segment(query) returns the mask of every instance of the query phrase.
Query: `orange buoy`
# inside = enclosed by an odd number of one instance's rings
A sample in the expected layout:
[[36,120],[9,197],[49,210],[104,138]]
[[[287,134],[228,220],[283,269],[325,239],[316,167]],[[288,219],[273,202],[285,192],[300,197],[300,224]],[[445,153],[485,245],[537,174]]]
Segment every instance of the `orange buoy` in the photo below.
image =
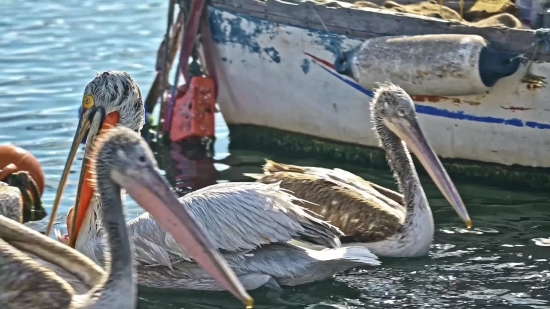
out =
[[193,137],[213,137],[215,133],[215,88],[215,84],[213,79],[209,77],[196,76],[191,79],[189,86],[183,91],[178,91],[173,109],[172,119],[170,131],[170,141],[177,142]]
[[0,181],[4,180],[6,176],[15,172],[24,171],[28,172],[35,182],[41,195],[44,193],[44,183],[45,177],[42,169],[37,159],[29,152],[19,147],[11,145],[0,145],[0,170],[3,170],[0,174]]

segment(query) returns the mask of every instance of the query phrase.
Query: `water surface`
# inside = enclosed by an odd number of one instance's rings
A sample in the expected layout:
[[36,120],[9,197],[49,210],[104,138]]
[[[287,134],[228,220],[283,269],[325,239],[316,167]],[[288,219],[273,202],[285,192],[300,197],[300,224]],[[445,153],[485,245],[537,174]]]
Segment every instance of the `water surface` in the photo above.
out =
[[[507,191],[465,183],[457,184],[476,227],[473,231],[466,231],[458,218],[429,179],[423,179],[423,184],[433,209],[437,229],[433,249],[428,257],[412,259],[382,259],[383,265],[376,268],[354,269],[323,282],[284,289],[281,293],[262,289],[252,292],[257,304],[254,308],[386,308],[402,307],[417,308],[549,308],[549,249],[540,238],[550,237],[550,213],[548,192],[532,193]],[[167,1],[82,1],[70,0],[26,1],[0,0],[0,143],[12,143],[30,151],[39,159],[46,175],[46,190],[43,199],[49,211],[77,122],[77,112],[85,85],[99,72],[107,70],[126,70],[135,78],[145,95],[153,79],[156,51],[164,30]],[[229,149],[228,130],[218,113],[214,158],[203,158],[200,153],[192,155],[197,161],[185,160],[181,146],[174,145],[163,157],[177,157],[180,163],[168,174],[183,193],[189,186],[196,188],[222,181],[248,181],[241,173],[259,172],[264,156],[287,163],[343,168],[388,187],[396,188],[388,171],[363,169],[338,162],[325,162],[276,156],[257,152]],[[240,304],[226,293],[148,291],[140,292],[140,308],[243,308]],[[70,177],[61,212],[65,213],[73,203],[77,178],[77,162]],[[141,211],[130,200],[128,214],[132,216],[140,215]]]

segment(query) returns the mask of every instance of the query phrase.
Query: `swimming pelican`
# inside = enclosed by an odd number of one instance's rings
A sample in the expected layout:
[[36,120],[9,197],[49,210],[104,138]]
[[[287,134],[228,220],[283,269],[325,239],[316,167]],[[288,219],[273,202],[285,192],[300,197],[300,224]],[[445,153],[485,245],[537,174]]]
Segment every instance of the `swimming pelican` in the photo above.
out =
[[[128,235],[125,222],[120,189],[124,188],[139,204],[152,212],[182,246],[222,284],[236,289],[242,299],[250,303],[251,299],[240,285],[219,254],[206,239],[195,222],[186,210],[180,206],[176,197],[164,179],[156,170],[156,162],[151,151],[139,135],[124,127],[115,127],[99,138],[90,160],[93,183],[98,191],[102,214],[99,220],[103,228],[108,249],[105,253],[106,265],[105,273],[98,266],[78,252],[1,215],[0,218],[0,303],[12,308],[136,308],[137,300],[136,269],[133,262],[134,254],[134,246]],[[86,295],[77,295],[68,284],[49,270],[27,256],[20,249],[31,252],[60,266],[65,266],[68,271],[94,286]],[[101,121],[95,116],[91,126]]]
[[281,187],[293,192],[296,197],[312,202],[321,206],[312,206],[301,204],[322,215],[330,222],[341,229],[346,236],[341,238],[341,242],[365,246],[378,256],[399,257],[423,256],[429,252],[434,233],[433,216],[410,155],[407,146],[412,150],[445,197],[469,228],[471,220],[458,192],[438,158],[425,137],[418,123],[413,102],[409,95],[401,88],[390,83],[382,83],[375,93],[371,106],[371,118],[374,124],[375,134],[383,148],[399,188],[399,193],[372,183],[344,170],[287,165],[268,160],[263,168],[264,174],[245,174],[263,183],[281,183]]
[[[323,221],[317,215],[291,203],[295,198],[275,185],[248,183],[222,183],[198,190],[180,198],[181,207],[187,209],[206,232],[210,241],[220,250],[247,290],[262,286],[295,285],[328,278],[337,272],[361,265],[379,265],[377,258],[364,248],[327,248],[341,245],[338,237],[343,235],[340,230]],[[158,225],[148,212],[126,223],[128,230],[136,245],[136,260],[139,284],[155,288],[193,289],[198,290],[222,290],[221,286],[190,260],[187,253],[175,242],[170,234]],[[105,72],[94,79],[86,88],[84,96],[83,118],[96,108],[105,108],[108,120],[128,127],[137,132],[141,130],[143,123],[143,108],[138,86],[126,72]],[[69,231],[69,244],[101,265],[103,256],[101,242],[102,229],[97,225],[97,218],[102,216],[96,200],[91,198],[93,192],[86,179],[77,192],[77,202],[73,212],[74,223]],[[76,150],[71,149],[58,191],[54,206],[58,203],[71,164]],[[325,250],[310,250],[289,241],[295,239],[324,246]],[[72,147],[78,146],[87,126],[79,125]],[[82,174],[89,172],[82,170]]]

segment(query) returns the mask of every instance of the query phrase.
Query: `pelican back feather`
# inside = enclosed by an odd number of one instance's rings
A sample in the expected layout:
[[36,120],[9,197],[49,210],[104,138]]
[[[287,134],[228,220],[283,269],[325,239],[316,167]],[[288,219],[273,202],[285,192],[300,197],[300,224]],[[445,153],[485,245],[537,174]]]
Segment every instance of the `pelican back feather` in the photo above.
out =
[[24,253],[13,247],[5,241],[0,238],[0,306],[3,308],[34,308],[39,309],[52,308],[69,308],[71,304],[73,295],[73,291],[70,285],[60,278],[53,272],[42,266]]
[[[259,182],[267,184],[279,182],[281,187],[290,191],[299,199],[293,202],[321,215],[332,224],[341,229],[346,236],[340,239],[345,242],[372,242],[384,240],[398,232],[404,226],[406,210],[402,203],[402,195],[398,193],[371,183],[355,175],[340,169],[330,169],[311,167],[302,167],[277,163],[268,159],[264,167],[264,175],[247,175],[254,178]],[[305,200],[312,203],[304,203],[300,200]]]
[[[327,247],[340,247],[339,237],[345,236],[339,229],[322,220],[319,215],[293,203],[299,201],[294,196],[286,192],[277,184],[248,183],[221,183],[192,192],[180,198],[181,207],[186,207],[213,244],[223,253],[228,256],[241,254],[271,243],[286,242],[296,239]],[[147,213],[128,222],[127,227],[135,242],[137,267],[163,265],[172,268],[175,263],[190,260],[189,256],[160,225]],[[307,204],[304,200],[299,203]]]

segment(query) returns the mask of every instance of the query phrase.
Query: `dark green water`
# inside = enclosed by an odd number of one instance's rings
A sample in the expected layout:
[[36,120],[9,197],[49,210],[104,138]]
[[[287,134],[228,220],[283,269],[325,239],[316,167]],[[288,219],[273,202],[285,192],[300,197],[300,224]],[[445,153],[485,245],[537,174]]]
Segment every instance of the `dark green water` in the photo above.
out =
[[[467,183],[457,184],[475,225],[474,231],[466,231],[456,215],[431,182],[423,177],[423,183],[435,215],[436,233],[432,251],[428,257],[413,259],[382,259],[383,265],[376,268],[355,269],[323,282],[286,289],[278,293],[262,289],[252,292],[258,308],[391,308],[396,307],[419,308],[550,308],[549,267],[550,250],[539,238],[550,237],[550,219],[549,196],[547,192],[506,191]],[[164,27],[167,1],[80,1],[72,0],[26,1],[0,0],[0,143],[12,143],[31,151],[40,161],[46,174],[46,190],[43,201],[49,210],[77,122],[76,115],[85,85],[94,77],[95,71],[125,70],[135,77],[145,94],[152,80],[156,52]],[[246,181],[243,172],[259,172],[264,157],[295,164],[343,168],[390,188],[396,188],[388,171],[362,169],[339,162],[306,161],[254,152],[230,149],[228,133],[222,117],[217,114],[217,137],[213,159],[185,160],[176,146],[162,154],[163,158],[178,157],[179,163],[168,172],[182,192],[189,186],[199,187],[222,181]],[[141,291],[139,308],[243,308],[228,293],[169,292]],[[63,214],[72,205],[77,178],[75,163],[62,205]],[[142,212],[130,200],[128,214],[134,216]]]

